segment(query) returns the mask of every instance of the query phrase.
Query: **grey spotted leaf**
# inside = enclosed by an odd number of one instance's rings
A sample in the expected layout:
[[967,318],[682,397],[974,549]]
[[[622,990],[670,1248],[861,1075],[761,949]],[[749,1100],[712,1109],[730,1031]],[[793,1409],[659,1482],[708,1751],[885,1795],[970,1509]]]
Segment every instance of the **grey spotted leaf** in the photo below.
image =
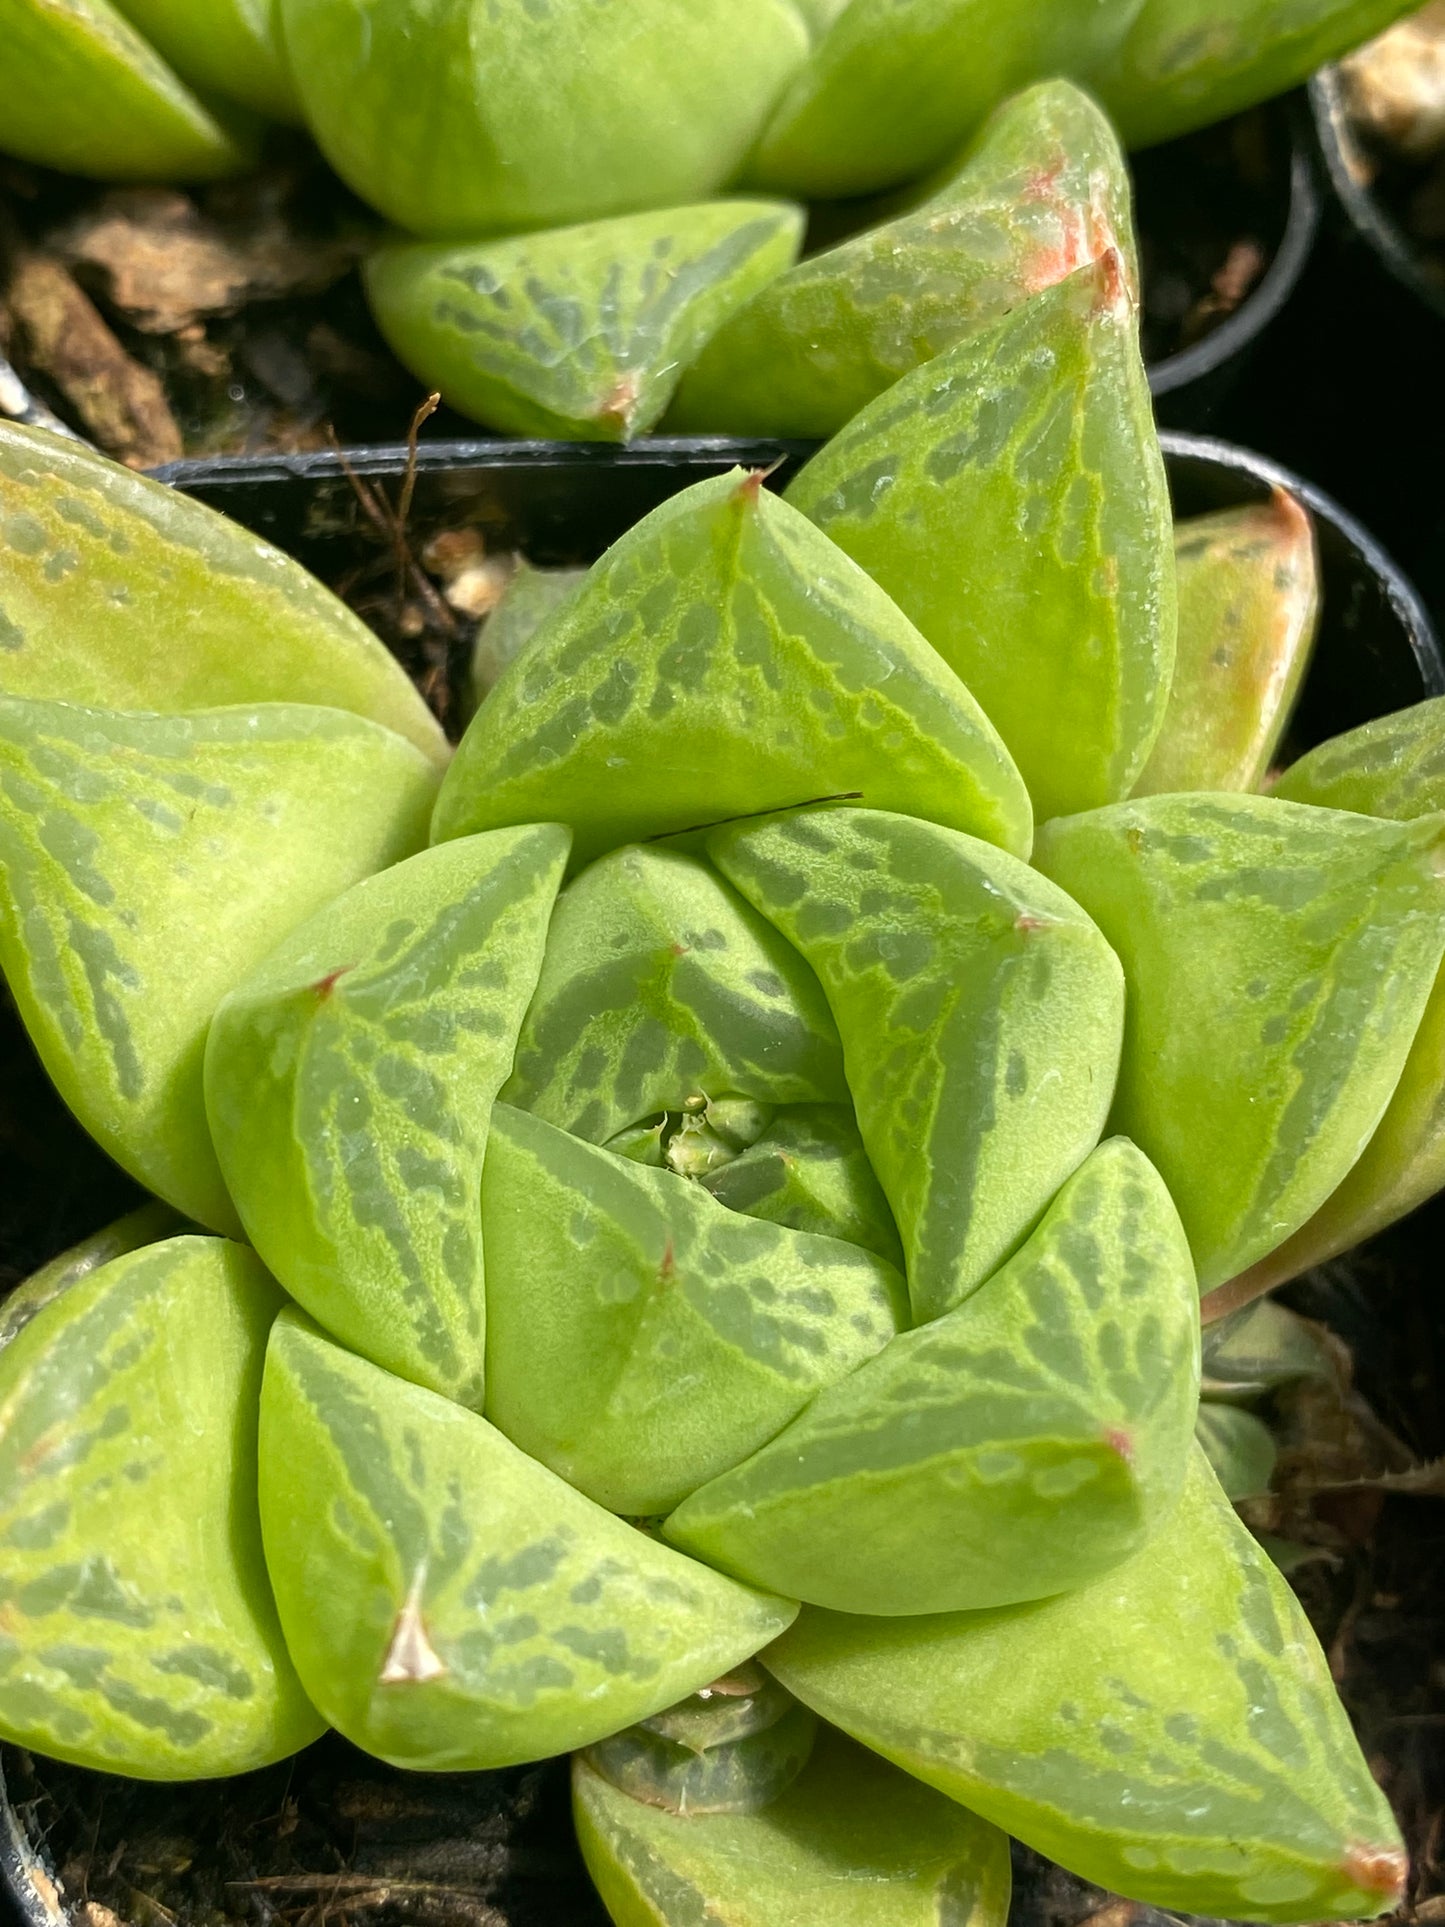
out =
[[585,1745],[670,1706],[750,1656],[791,1622],[797,1607],[709,1572],[602,1510],[518,1450],[481,1417],[341,1350],[295,1311],[286,1311],[272,1332],[261,1402],[260,1499],[266,1558],[288,1646],[311,1699],[346,1737],[377,1757],[410,1769],[473,1771],[547,1757]]
[[731,1209],[778,1224],[844,1240],[874,1253],[901,1270],[904,1262],[900,1240],[888,1204],[869,1161],[850,1105],[792,1105],[777,1112],[754,1142],[719,1169],[700,1179],[712,1195]]
[[295,931],[221,1003],[210,1026],[205,1063],[206,1109],[222,1170],[249,1237],[293,1298],[348,1346],[398,1374],[478,1409],[483,1405],[485,1310],[480,1184],[493,1100],[510,1071],[517,1034],[541,965],[548,920],[568,851],[566,831],[543,825],[464,840],[423,853],[357,885]]
[[891,1266],[853,1246],[738,1215],[672,1171],[649,1169],[502,1104],[494,1114],[481,1198],[488,1273],[488,1417],[522,1449],[611,1510],[638,1517],[666,1512],[699,1484],[743,1459],[793,1418],[819,1389],[851,1372],[890,1340],[905,1316],[906,1288]]

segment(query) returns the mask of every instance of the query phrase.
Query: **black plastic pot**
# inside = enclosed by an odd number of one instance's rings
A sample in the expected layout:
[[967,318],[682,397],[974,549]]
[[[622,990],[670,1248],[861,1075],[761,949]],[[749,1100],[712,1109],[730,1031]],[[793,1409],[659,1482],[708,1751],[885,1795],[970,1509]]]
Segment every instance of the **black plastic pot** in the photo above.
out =
[[[1235,311],[1198,342],[1150,365],[1149,378],[1159,420],[1165,427],[1197,431],[1211,426],[1300,286],[1315,244],[1321,221],[1322,197],[1304,100],[1297,94],[1265,111],[1260,120],[1267,140],[1274,146],[1281,192],[1268,214],[1272,227],[1262,238],[1273,249],[1266,272]],[[1132,156],[1148,275],[1151,234],[1150,205],[1161,177],[1167,177],[1173,155],[1188,144],[1182,141]]]
[[1372,169],[1349,114],[1345,82],[1337,67],[1326,67],[1311,80],[1308,93],[1314,136],[1326,181],[1349,229],[1395,283],[1441,322],[1445,324],[1445,281],[1427,270],[1416,244],[1371,186]]
[[[475,1881],[473,1918],[522,1927],[600,1927],[604,1917],[585,1885],[566,1819],[565,1769],[560,1763],[506,1774],[402,1776],[365,1759],[331,1735],[297,1763],[224,1785],[218,1810],[237,1831],[274,1822],[286,1800],[333,1799],[338,1782],[360,1788],[355,1867],[398,1850],[421,1853],[434,1881],[430,1899],[367,1917],[397,1923],[463,1920],[435,1909],[437,1867],[452,1881]],[[1263,458],[1219,442],[1171,434],[1164,442],[1177,511],[1183,516],[1264,498],[1275,485],[1291,488],[1316,516],[1324,578],[1324,622],[1293,732],[1299,747],[1445,688],[1445,662],[1427,616],[1410,585],[1371,537],[1327,496]],[[544,443],[424,443],[416,460],[414,524],[476,522],[497,546],[515,545],[544,564],[592,559],[645,512],[690,483],[738,464],[776,468],[779,485],[809,452],[798,444],[714,440],[656,441],[614,451]],[[14,1273],[40,1262],[124,1208],[126,1184],[44,1091],[13,1014],[0,1007],[0,1130],[42,1134],[36,1168],[0,1159],[0,1264]],[[166,471],[166,479],[289,550],[333,580],[366,551],[357,496],[339,458],[322,453],[267,461],[182,462]],[[0,1915],[9,1907],[14,1927],[70,1927],[76,1912],[59,1898],[42,1817],[33,1807],[29,1761],[14,1748],[0,1747]],[[1028,1927],[1067,1927],[1101,1903],[1094,1891],[1020,1853],[1017,1921]],[[352,1911],[357,1883],[372,1893],[395,1876],[375,1869],[346,1875],[351,1886],[293,1888],[256,1901],[263,1922],[322,1903],[335,1915]],[[363,478],[397,481],[407,468],[404,449],[352,451],[347,464]],[[115,1816],[132,1785],[83,1776],[96,1789],[96,1830],[128,1824]],[[178,1789],[155,1796],[161,1828],[200,1795]],[[51,1189],[58,1205],[40,1222],[26,1217],[30,1193]],[[1163,1927],[1164,1917],[1139,1908],[1134,1927]],[[153,1906],[135,1914],[137,1927],[156,1927],[162,1917]]]

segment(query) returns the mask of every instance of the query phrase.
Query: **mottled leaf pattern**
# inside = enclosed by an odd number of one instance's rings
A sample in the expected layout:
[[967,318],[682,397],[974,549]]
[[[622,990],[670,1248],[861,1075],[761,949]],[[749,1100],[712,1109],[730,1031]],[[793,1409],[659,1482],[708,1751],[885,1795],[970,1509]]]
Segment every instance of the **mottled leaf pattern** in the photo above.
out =
[[227,1231],[239,1229],[210,1141],[203,1107],[202,1062],[206,1030],[218,1001],[294,926],[349,885],[413,852],[423,840],[436,771],[424,754],[378,725],[337,710],[271,705],[170,716],[119,715],[65,704],[0,697],[0,964],[47,1070],[71,1108],[107,1151],[144,1184],[200,1222]]
[[1167,1192],[1145,1158],[1123,1139],[1102,1145],[1064,1187],[1025,1247],[957,1309],[893,1341],[844,1380],[822,1391],[802,1415],[754,1457],[696,1491],[666,1523],[668,1541],[719,1568],[807,1601],[854,1613],[901,1614],[1005,1605],[1078,1586],[1135,1552],[1178,1498],[1194,1424],[1200,1374],[1197,1294],[1185,1236]]
[[107,0],[0,0],[0,44],[5,50],[5,86],[0,108],[0,146],[8,153],[45,166],[121,180],[209,179],[241,171],[251,157],[246,142],[218,120]]
[[[606,1782],[631,1798],[690,1817],[704,1814],[749,1812],[768,1805],[796,1779],[811,1755],[818,1732],[817,1716],[791,1697],[769,1675],[761,1674],[772,1702],[769,1718],[760,1718],[732,1737],[714,1741],[703,1732],[677,1738],[664,1729],[670,1716],[666,1713],[595,1744],[582,1757]],[[727,1710],[736,1703],[728,1696],[739,1682],[733,1675],[685,1703],[683,1708],[695,1708],[704,1703]]]
[[1131,298],[1117,252],[1059,282],[909,375],[865,409],[794,479],[787,496],[884,588],[967,684],[1001,733],[1028,785],[1038,820],[1125,797],[1141,773],[1161,724],[1173,670],[1176,618],[1171,515]]
[[522,559],[494,608],[478,628],[470,669],[470,694],[475,708],[490,691],[505,668],[519,655],[543,621],[566,601],[588,574],[587,568],[536,568]]
[[1197,1451],[1182,1501],[1166,1526],[1129,1562],[1081,1590],[1021,1608],[880,1622],[807,1609],[793,1630],[768,1652],[768,1665],[796,1695],[854,1736],[1074,1871],[1130,1898],[1237,1919],[1297,1921],[1370,1915],[1389,1908],[1400,1892],[1406,1862],[1389,1809],[1360,1755],[1314,1635],[1285,1582],[1234,1514]]
[[682,0],[407,0],[406,4],[358,7],[355,0],[281,0],[285,41],[309,125],[334,167],[363,197],[402,227],[421,235],[462,236],[559,225],[642,208],[701,200],[734,179],[780,91],[805,58],[810,44],[809,24],[792,0],[731,0],[724,11]]
[[1032,825],[1023,785],[993,729],[969,694],[876,585],[785,503],[736,470],[672,497],[623,537],[499,681],[467,732],[441,792],[433,830],[435,840],[542,817],[571,825],[580,862],[626,842],[843,792],[861,792],[870,807],[903,809],[968,830],[1022,853],[1028,849]]
[[893,1216],[866,1154],[850,1105],[796,1105],[776,1113],[759,1139],[729,1162],[700,1180],[713,1195],[731,1209],[784,1226],[842,1239],[873,1252],[901,1270],[904,1258]]
[[698,1185],[584,1143],[523,1112],[499,1106],[494,1115],[483,1186],[483,1222],[489,1278],[487,1416],[518,1445],[609,1509],[632,1515],[659,1514],[772,1437],[824,1386],[844,1376],[878,1351],[899,1328],[907,1302],[903,1282],[887,1264],[856,1247],[729,1212]]
[[484,1396],[484,1291],[480,1185],[492,1102],[510,1071],[518,1029],[540,969],[548,919],[567,855],[567,832],[546,824],[467,839],[422,854],[356,886],[296,931],[219,1006],[208,1037],[205,1068],[206,1108],[221,1167],[249,1237],[293,1298],[346,1345],[391,1371],[480,1410]]
[[669,428],[807,436],[830,436],[893,382],[1022,301],[1113,248],[1128,255],[1134,279],[1130,186],[1125,159],[1109,125],[1093,102],[1065,81],[1034,87],[1000,108],[965,157],[921,203],[781,274],[722,325],[684,376],[669,417]]
[[76,442],[0,419],[0,692],[124,710],[180,712],[229,704],[281,701],[347,709],[392,729],[441,764],[449,754],[440,730],[391,652],[339,600],[289,557],[186,495],[102,458]]
[[579,1758],[573,1766],[574,1816],[588,1868],[614,1920],[649,1927],[695,1920],[721,1927],[921,1927],[1002,1927],[1008,1912],[1010,1873],[1007,1841],[1000,1832],[835,1733],[824,1731],[803,1774],[775,1801],[755,1813],[681,1815],[628,1798]]
[[81,1279],[117,1258],[181,1231],[185,1221],[172,1207],[153,1200],[69,1248],[25,1280],[0,1302],[0,1350],[39,1313]]
[[[1244,1301],[1376,1235],[1445,1187],[1445,968],[1442,964],[1389,1104],[1362,1155],[1310,1220],[1227,1288],[1220,1306]],[[1296,802],[1404,821],[1445,809],[1445,700],[1437,697],[1326,742],[1291,766],[1274,794]]]
[[1051,823],[1041,835],[1036,862],[1091,913],[1122,958],[1129,987],[1125,1044],[1113,1121],[1158,1165],[1184,1218],[1203,1290],[1218,1286],[1278,1246],[1322,1204],[1360,1155],[1400,1078],[1445,946],[1441,818],[1401,826],[1260,797],[1154,797]]
[[1262,784],[1287,723],[1313,647],[1319,614],[1318,567],[1312,523],[1306,510],[1286,490],[1276,488],[1270,501],[1229,509],[1177,525],[1178,632],[1174,676],[1162,729],[1134,794],[1255,789]]
[[818,974],[838,1024],[861,1133],[902,1235],[915,1315],[927,1320],[961,1302],[1016,1247],[1065,1180],[1095,1145],[1108,1115],[1122,1031],[1124,989],[1119,965],[1099,932],[1074,903],[1015,859],[958,833],[882,812],[835,808],[715,832],[708,847],[721,870],[797,947]]
[[652,1113],[679,1108],[694,1092],[717,1098],[730,1092],[774,1104],[848,1101],[841,1049],[829,1007],[813,973],[768,922],[706,864],[680,851],[631,846],[598,860],[571,884],[558,900],[540,980],[517,1048],[516,1067],[503,1098],[580,1137],[599,1144]]
[[365,268],[367,292],[376,321],[401,359],[458,410],[492,427],[530,436],[625,442],[658,422],[684,369],[725,319],[795,260],[802,237],[803,212],[783,202],[715,201],[516,237],[461,243],[396,242],[373,255]]
[[783,97],[751,162],[750,179],[812,198],[836,198],[900,184],[941,163],[1010,89],[1056,74],[1077,74],[1111,46],[1136,12],[1139,0],[1050,0],[1047,8],[1021,8],[1015,0],[853,0]]
[[261,1405],[260,1492],[266,1555],[289,1648],[311,1698],[348,1739],[396,1765],[425,1770],[476,1770],[550,1756],[591,1742],[675,1703],[756,1651],[789,1623],[797,1608],[711,1573],[601,1510],[516,1449],[484,1419],[338,1349],[297,1313],[286,1312],[272,1334]]
[[0,1349],[0,1736],[53,1757],[104,1770],[164,1781],[240,1773],[284,1757],[320,1734],[323,1723],[306,1701],[286,1653],[263,1566],[255,1493],[256,1408],[267,1336],[281,1296],[252,1253],[226,1241],[185,1235],[123,1255],[71,1278]]

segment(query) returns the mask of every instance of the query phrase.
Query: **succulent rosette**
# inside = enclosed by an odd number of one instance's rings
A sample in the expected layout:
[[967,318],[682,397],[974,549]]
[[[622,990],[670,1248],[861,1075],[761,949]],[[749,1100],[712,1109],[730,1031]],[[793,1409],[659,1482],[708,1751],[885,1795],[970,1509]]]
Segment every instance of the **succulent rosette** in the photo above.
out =
[[[1229,1505],[1198,1442],[1200,1299],[1276,1251],[1338,1193],[1403,1083],[1445,948],[1442,817],[1351,785],[1348,738],[1305,802],[1207,788],[1130,797],[1169,731],[1178,633],[1188,703],[1207,667],[1176,622],[1173,529],[1123,265],[1109,253],[908,376],[862,411],[778,498],[755,475],[722,475],[664,502],[525,628],[452,760],[397,664],[298,568],[198,507],[28,430],[0,430],[7,541],[0,710],[0,964],[37,1049],[79,1119],[161,1202],[43,1272],[9,1302],[0,1353],[0,1734],[62,1760],[163,1780],[238,1771],[284,1756],[330,1725],[381,1759],[421,1770],[482,1769],[573,1751],[583,1850],[618,1921],[998,1922],[1008,1899],[1004,1829],[1123,1894],[1194,1912],[1290,1923],[1380,1911],[1401,1884],[1401,1846],[1294,1596]],[[1219,762],[1250,777],[1282,723],[1273,674]]]

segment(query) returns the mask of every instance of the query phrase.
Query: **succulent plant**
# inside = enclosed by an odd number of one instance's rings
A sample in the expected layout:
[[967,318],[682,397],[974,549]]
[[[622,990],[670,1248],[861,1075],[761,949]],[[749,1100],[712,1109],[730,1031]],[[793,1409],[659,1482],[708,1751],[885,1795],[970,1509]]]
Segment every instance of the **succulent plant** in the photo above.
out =
[[[71,0],[61,9],[47,0],[0,0],[0,43],[5,49],[6,83],[0,105],[0,150],[30,161],[100,178],[122,180],[207,179],[239,172],[253,155],[246,131],[219,117],[192,91],[122,10],[105,0]],[[218,30],[242,20],[241,0],[208,0],[203,15]]]
[[[1226,1284],[1299,1231],[1338,1188],[1408,1071],[1445,948],[1444,818],[1398,800],[1392,816],[1361,815],[1348,741],[1311,802],[1222,791],[1130,797],[1170,713],[1174,540],[1123,261],[1110,251],[881,395],[777,498],[758,476],[722,475],[669,499],[497,646],[496,678],[449,765],[414,697],[324,590],[208,513],[25,429],[0,430],[14,576],[0,577],[0,965],[49,1072],[85,1125],[185,1223],[150,1210],[22,1286],[0,1325],[0,1734],[61,1759],[161,1779],[239,1770],[285,1755],[328,1725],[397,1766],[478,1770],[570,1751],[582,1848],[617,1920],[1002,1925],[1008,1831],[1123,1894],[1192,1912],[1296,1923],[1381,1910],[1400,1890],[1404,1855],[1299,1605],[1224,1496],[1199,1443],[1200,1288]],[[261,601],[265,646],[237,637]]]

